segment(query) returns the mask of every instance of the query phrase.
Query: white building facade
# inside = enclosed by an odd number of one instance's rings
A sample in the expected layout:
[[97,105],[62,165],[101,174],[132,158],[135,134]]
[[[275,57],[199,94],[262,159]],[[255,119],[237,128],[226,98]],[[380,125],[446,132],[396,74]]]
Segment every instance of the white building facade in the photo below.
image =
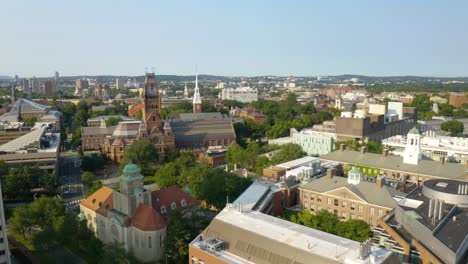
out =
[[[467,164],[468,160],[468,138],[441,136],[437,136],[432,132],[428,131],[421,136],[420,141],[420,145],[421,153],[425,156],[436,161],[441,161],[443,158],[446,162],[463,164]],[[402,156],[404,155],[404,151],[408,141],[408,137],[406,136],[397,135],[383,140],[382,143],[390,148],[391,153],[395,155]]]
[[318,156],[326,154],[332,152],[334,148],[334,144],[336,140],[336,134],[332,133],[320,132],[308,130],[303,130],[300,132],[295,132],[291,133],[292,135],[292,143],[299,145],[305,153],[310,156]]
[[219,95],[220,99],[225,100],[234,100],[246,103],[248,103],[259,100],[258,99],[258,90],[254,88],[246,87],[243,87],[239,88],[226,88],[222,89],[220,94]]

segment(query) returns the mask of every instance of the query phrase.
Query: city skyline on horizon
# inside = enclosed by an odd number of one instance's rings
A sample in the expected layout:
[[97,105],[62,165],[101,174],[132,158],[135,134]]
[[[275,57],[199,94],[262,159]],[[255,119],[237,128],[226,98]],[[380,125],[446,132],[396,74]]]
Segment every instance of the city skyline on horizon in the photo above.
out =
[[468,76],[468,30],[464,25],[468,24],[468,19],[462,11],[468,9],[468,3],[464,1],[452,1],[450,5],[434,1],[413,1],[409,3],[401,0],[388,3],[376,3],[372,1],[363,1],[358,4],[346,2],[299,1],[292,5],[287,3],[264,1],[238,1],[234,3],[219,3],[213,0],[194,3],[190,1],[141,1],[134,3],[119,1],[82,1],[78,3],[64,3],[57,0],[36,1],[27,0],[5,2],[5,15],[0,18],[0,23],[10,26],[0,29],[0,34],[7,36],[8,41],[0,42],[0,75],[52,77],[56,69],[63,76],[97,75],[140,76],[146,65],[158,65],[155,72],[159,75],[194,75],[196,63],[205,74],[224,76],[331,76],[348,74],[378,77],[399,76],[446,77],[452,78]]

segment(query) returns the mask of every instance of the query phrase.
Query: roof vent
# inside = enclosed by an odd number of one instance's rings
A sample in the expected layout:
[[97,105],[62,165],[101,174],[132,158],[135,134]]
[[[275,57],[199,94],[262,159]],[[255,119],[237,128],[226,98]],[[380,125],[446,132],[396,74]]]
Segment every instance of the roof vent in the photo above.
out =
[[437,182],[436,185],[437,187],[446,188],[448,185],[448,183],[444,182]]

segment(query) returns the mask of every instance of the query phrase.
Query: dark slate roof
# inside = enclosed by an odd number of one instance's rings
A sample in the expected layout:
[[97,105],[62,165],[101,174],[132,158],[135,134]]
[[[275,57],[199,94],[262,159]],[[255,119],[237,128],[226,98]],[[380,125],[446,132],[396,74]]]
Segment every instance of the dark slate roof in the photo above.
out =
[[184,114],[171,115],[166,122],[170,122],[171,128],[177,142],[182,141],[200,141],[206,139],[216,139],[222,137],[227,138],[225,137],[235,138],[235,134],[231,119],[227,116],[223,115],[220,113],[182,113]]
[[360,152],[347,150],[343,151],[338,150],[319,157],[322,160],[339,162],[377,168],[387,170],[391,170],[424,175],[435,177],[451,179],[458,179],[463,180],[464,178],[466,169],[463,165],[452,163],[447,163],[443,164],[436,161],[425,159],[420,160],[418,165],[408,164],[403,163],[403,158],[398,156],[389,155],[386,157],[381,154],[370,153],[366,152],[364,154]]

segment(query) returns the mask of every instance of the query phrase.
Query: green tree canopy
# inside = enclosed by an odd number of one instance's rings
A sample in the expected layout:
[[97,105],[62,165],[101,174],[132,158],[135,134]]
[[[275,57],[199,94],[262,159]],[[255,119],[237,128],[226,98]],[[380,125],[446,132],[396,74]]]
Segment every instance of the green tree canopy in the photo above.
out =
[[24,119],[24,121],[25,125],[29,127],[33,127],[37,120],[37,117],[33,116],[34,117],[28,117]]
[[118,117],[111,117],[107,119],[106,124],[108,126],[113,126],[117,125],[121,120],[122,122],[122,119]]
[[313,215],[308,209],[300,212],[287,211],[283,213],[282,217],[292,222],[329,233],[357,241],[363,242],[372,235],[370,228],[367,223],[361,220],[351,219],[344,221],[340,221],[336,215],[325,210],[318,211]]
[[464,130],[464,125],[462,122],[455,120],[451,120],[449,121],[443,122],[440,127],[444,131],[450,132],[451,136],[458,136],[462,134]]
[[154,144],[148,141],[136,141],[127,148],[121,164],[119,168],[120,172],[128,163],[133,163],[137,165],[141,168],[143,175],[153,175],[156,168],[159,163],[158,154],[156,148]]
[[97,178],[95,174],[89,171],[85,171],[81,176],[81,178],[82,184],[88,188],[90,188],[92,186],[93,182],[97,180]]

